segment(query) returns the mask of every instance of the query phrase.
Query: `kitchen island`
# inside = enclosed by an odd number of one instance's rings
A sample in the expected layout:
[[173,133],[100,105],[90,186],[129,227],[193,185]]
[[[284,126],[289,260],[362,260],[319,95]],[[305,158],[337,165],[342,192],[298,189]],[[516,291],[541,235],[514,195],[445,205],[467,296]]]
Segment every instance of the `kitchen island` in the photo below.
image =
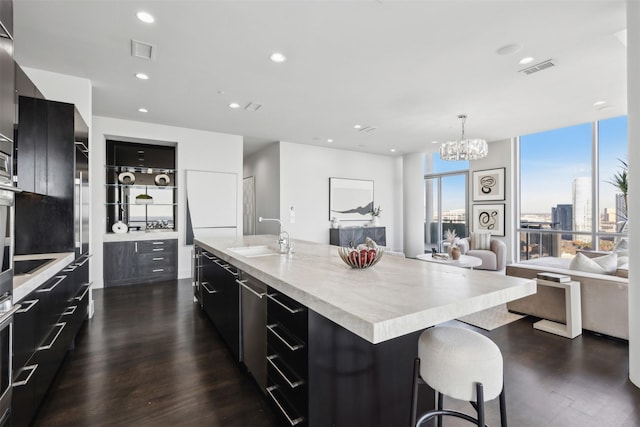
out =
[[[267,329],[269,344],[265,362],[272,366],[274,358],[284,361],[274,369],[269,368],[268,393],[290,424],[317,426],[331,425],[342,426],[361,425],[384,426],[408,425],[413,361],[417,354],[417,337],[425,328],[535,293],[535,282],[482,271],[474,271],[386,255],[374,266],[366,270],[351,269],[340,259],[335,246],[293,240],[293,254],[277,254],[277,236],[245,236],[239,239],[195,240],[195,247],[215,258],[217,265],[225,264],[266,284],[269,299]],[[283,304],[304,309],[304,316],[281,320],[277,311]],[[304,384],[299,392],[284,393],[277,377],[283,373],[299,381],[285,381],[289,384]],[[278,353],[295,347],[299,354],[289,361]],[[281,351],[277,338],[282,336],[291,344]],[[288,335],[291,329],[303,329],[297,334]],[[274,396],[273,390],[283,393]]]

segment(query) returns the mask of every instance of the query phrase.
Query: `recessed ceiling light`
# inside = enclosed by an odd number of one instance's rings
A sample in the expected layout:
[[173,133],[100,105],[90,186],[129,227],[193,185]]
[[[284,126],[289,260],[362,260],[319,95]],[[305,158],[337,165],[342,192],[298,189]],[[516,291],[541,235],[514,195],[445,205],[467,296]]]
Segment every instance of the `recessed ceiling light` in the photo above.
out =
[[328,144],[329,143],[332,143],[333,141],[333,139],[327,139]]
[[147,12],[141,11],[136,14],[136,15],[139,20],[145,23],[153,23],[155,20],[153,16],[149,13]]
[[362,127],[362,125],[354,125],[354,129],[361,129]]
[[287,59],[282,53],[278,52],[271,53],[270,60],[276,63],[281,63],[286,61]]
[[396,152],[396,150],[397,149],[393,148],[389,150],[392,152]]
[[519,62],[519,64],[523,65],[531,63],[534,59],[533,57],[523,57]]
[[136,73],[135,77],[141,80],[148,80],[149,78],[149,76],[147,74],[143,73]]
[[142,113],[148,113],[148,110],[145,108],[139,108],[138,111]]
[[496,53],[500,55],[510,55],[516,53],[521,50],[523,46],[519,44],[510,44],[497,48]]
[[606,101],[598,101],[594,103],[593,106],[596,107],[602,106],[606,104]]
[[233,109],[237,109],[240,108],[240,104],[236,102],[233,102],[229,104],[229,108]]

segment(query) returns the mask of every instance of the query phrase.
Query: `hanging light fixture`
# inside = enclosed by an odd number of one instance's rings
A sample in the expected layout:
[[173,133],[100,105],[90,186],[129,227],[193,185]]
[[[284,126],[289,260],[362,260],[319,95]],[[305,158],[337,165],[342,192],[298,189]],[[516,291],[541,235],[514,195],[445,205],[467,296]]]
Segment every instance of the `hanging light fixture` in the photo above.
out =
[[488,149],[487,142],[483,139],[465,139],[464,134],[464,127],[467,116],[463,114],[457,116],[462,120],[462,135],[460,140],[456,141],[448,141],[443,143],[440,148],[440,158],[443,160],[453,161],[464,160],[474,160],[486,157],[488,153]]

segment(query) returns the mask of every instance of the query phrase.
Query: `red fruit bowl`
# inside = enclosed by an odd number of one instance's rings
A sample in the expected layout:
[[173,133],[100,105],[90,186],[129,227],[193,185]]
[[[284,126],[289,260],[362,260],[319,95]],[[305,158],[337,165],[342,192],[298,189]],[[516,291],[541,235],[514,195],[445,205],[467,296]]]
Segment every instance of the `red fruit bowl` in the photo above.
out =
[[362,269],[370,267],[377,263],[383,257],[383,251],[379,248],[371,248],[359,250],[353,248],[341,247],[337,249],[340,257],[346,264],[353,268]]

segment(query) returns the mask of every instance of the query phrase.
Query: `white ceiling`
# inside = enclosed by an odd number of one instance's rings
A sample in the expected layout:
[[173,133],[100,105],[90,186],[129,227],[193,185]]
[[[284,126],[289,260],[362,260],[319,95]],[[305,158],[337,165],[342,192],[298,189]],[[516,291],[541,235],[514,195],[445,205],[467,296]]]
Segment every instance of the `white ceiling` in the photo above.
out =
[[[14,0],[15,30],[15,58],[21,65],[87,78],[93,82],[93,114],[105,116],[244,135],[250,150],[267,141],[284,141],[392,155],[389,149],[396,148],[396,154],[434,150],[438,146],[431,142],[460,138],[459,113],[467,113],[466,136],[493,140],[626,114],[626,49],[615,34],[625,28],[625,3],[617,0],[423,1],[372,0],[352,1],[212,1],[167,0],[145,1],[119,0]],[[528,76],[518,72],[525,67],[517,62],[524,56],[534,56],[537,63],[551,58],[557,66]],[[153,61],[131,57],[131,39],[155,44],[158,53]],[[263,106],[256,112],[227,108],[232,100],[244,106],[252,101]],[[522,50],[512,55],[497,55],[497,48],[513,43],[523,45]],[[157,20],[152,24],[143,24],[135,18],[139,10],[149,11]],[[289,60],[280,65],[268,60],[273,51],[283,52]],[[352,127],[356,124],[377,128],[372,132],[359,132]],[[141,81],[133,76],[137,72],[147,72],[151,80]],[[594,108],[595,101],[607,101],[606,109]],[[138,113],[139,106],[149,109],[149,114]]]

